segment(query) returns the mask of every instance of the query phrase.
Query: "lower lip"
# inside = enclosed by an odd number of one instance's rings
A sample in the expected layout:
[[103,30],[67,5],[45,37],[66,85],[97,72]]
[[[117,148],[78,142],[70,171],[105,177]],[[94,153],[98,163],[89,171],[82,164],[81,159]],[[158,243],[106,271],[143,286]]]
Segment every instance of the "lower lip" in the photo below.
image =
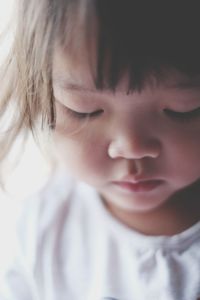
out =
[[161,186],[162,181],[158,180],[151,180],[149,181],[136,183],[124,182],[114,182],[114,184],[118,186],[120,188],[126,191],[133,192],[148,192],[153,190],[159,186],[160,184]]

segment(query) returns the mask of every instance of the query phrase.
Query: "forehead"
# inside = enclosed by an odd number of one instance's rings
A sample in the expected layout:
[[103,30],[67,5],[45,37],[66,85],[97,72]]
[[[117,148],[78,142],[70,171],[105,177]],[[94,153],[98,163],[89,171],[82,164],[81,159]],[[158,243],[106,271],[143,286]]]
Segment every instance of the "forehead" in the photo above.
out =
[[[65,49],[61,47],[56,47],[54,52],[53,61],[53,68],[52,73],[53,81],[53,85],[62,89],[69,89],[72,91],[80,91],[84,92],[98,90],[95,84],[96,68],[96,59],[95,50],[89,53],[87,47],[80,46],[76,53],[69,52]],[[147,78],[145,86],[155,89],[156,88],[163,87],[166,89],[174,89],[183,91],[186,90],[200,90],[200,76],[190,77],[174,69],[166,69],[162,74],[160,79],[150,74]],[[126,72],[121,76],[121,79],[115,89],[123,93],[127,93],[129,81]]]
[[76,53],[76,54],[70,51],[70,53],[66,50],[64,48],[58,47],[55,49],[53,57],[53,81],[57,84],[63,84],[67,80],[73,81],[81,85],[88,83],[91,87],[94,83],[94,73],[95,75],[94,64],[92,61],[91,56],[89,57],[85,47],[81,46]]

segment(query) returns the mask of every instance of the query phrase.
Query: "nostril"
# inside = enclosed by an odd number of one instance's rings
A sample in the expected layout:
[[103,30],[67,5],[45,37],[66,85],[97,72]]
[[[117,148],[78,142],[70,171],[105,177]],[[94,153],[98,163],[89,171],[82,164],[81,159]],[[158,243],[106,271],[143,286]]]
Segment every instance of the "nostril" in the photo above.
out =
[[128,141],[123,140],[119,141],[113,141],[109,144],[108,149],[108,156],[113,159],[117,158],[136,159],[141,159],[145,157],[157,158],[160,154],[161,148],[159,141],[155,140],[144,141],[140,140],[134,141],[132,140]]

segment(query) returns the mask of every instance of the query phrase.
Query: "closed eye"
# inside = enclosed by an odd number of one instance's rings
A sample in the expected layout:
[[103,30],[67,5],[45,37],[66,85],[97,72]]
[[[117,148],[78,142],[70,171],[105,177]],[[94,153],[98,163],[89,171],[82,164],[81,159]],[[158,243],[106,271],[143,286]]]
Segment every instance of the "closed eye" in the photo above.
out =
[[176,119],[182,121],[192,120],[198,117],[200,117],[200,107],[199,107],[195,109],[190,111],[185,112],[181,112],[175,111],[168,109],[164,109],[164,113],[169,117],[173,119]]
[[99,110],[92,112],[88,113],[84,113],[75,111],[68,108],[67,109],[67,110],[70,114],[71,115],[76,118],[81,119],[90,118],[94,118],[98,116],[103,113],[103,110]]

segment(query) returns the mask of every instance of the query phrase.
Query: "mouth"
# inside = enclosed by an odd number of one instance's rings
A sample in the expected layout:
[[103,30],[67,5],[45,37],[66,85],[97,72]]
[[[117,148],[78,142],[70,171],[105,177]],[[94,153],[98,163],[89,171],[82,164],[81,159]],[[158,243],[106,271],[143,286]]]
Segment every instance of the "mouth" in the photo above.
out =
[[114,185],[121,189],[125,191],[132,192],[149,192],[155,189],[163,183],[163,181],[161,180],[143,180],[137,182],[121,181],[116,181],[112,182]]

